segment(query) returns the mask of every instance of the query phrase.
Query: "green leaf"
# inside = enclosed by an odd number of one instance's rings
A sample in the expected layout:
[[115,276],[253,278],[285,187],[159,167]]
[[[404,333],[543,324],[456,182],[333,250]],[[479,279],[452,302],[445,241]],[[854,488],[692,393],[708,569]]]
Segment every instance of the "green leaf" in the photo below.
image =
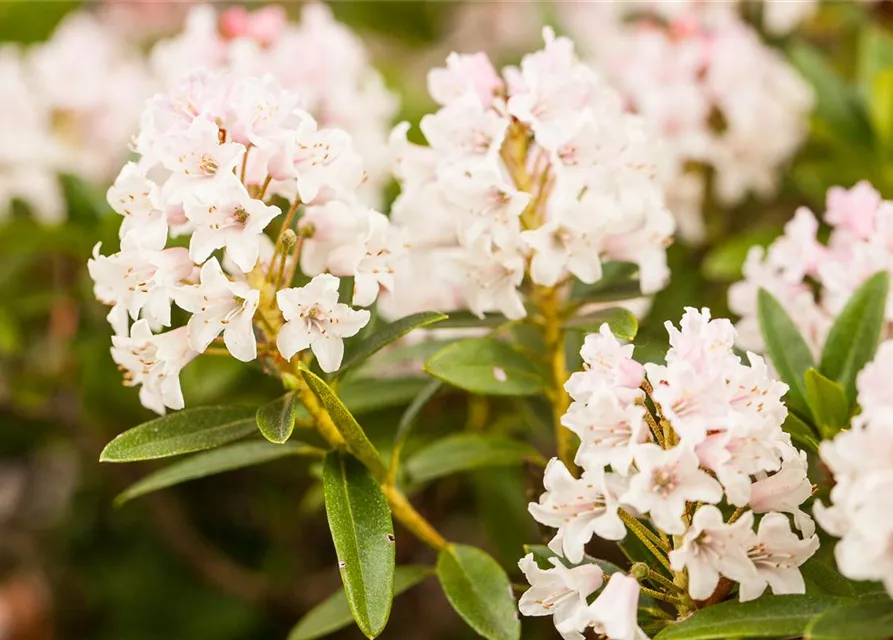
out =
[[849,421],[849,404],[843,387],[838,383],[828,379],[811,367],[804,375],[807,402],[823,439],[833,438]]
[[732,282],[742,278],[742,267],[751,248],[755,246],[767,247],[779,234],[781,229],[775,228],[761,228],[725,239],[707,253],[701,264],[701,271],[706,279],[716,282]]
[[295,425],[297,401],[294,392],[289,392],[283,396],[259,408],[256,415],[257,426],[264,437],[271,442],[279,444],[286,442],[292,434]]
[[323,479],[326,511],[349,607],[356,623],[367,637],[374,638],[382,632],[389,617],[395,589],[395,549],[392,520],[387,501],[377,481],[362,463],[349,455],[333,452],[326,457],[323,470]]
[[427,385],[430,380],[422,377],[386,378],[357,378],[351,377],[343,382],[338,388],[338,394],[342,401],[354,415],[369,413],[383,409],[407,404]]
[[442,381],[434,379],[428,382],[425,387],[421,389],[403,413],[401,417],[396,430],[394,439],[395,443],[401,443],[407,438],[411,430],[417,421],[419,415],[424,408],[443,386]]
[[483,319],[468,311],[455,311],[449,313],[448,318],[438,323],[437,329],[474,328],[483,328],[496,327],[513,322],[501,314],[484,314]]
[[538,464],[545,465],[543,458],[531,445],[503,436],[466,433],[460,433],[438,440],[412,455],[405,463],[405,470],[413,481],[423,483],[452,474],[477,469],[492,467],[520,465],[527,461],[532,461]]
[[[325,636],[348,626],[352,621],[352,615],[343,589],[337,592],[308,612],[291,631],[287,640],[314,640]],[[428,567],[413,565],[396,566],[394,592],[395,597],[414,587],[428,577],[433,574],[433,569]]]
[[826,62],[825,57],[819,50],[803,41],[796,41],[788,48],[791,61],[798,70],[813,86],[816,96],[815,115],[826,123],[829,129],[836,133],[837,137],[856,145],[871,147],[872,134],[860,95]]
[[227,445],[186,458],[148,475],[120,494],[115,501],[117,506],[140,496],[191,480],[205,477],[228,471],[261,464],[287,456],[300,455],[319,455],[325,453],[320,449],[296,442],[278,445],[263,441],[249,441]]
[[745,603],[734,601],[722,603],[699,610],[683,621],[670,625],[655,636],[654,640],[727,640],[733,638],[758,638],[799,637],[813,617],[840,603],[840,599],[827,596],[793,595],[778,596],[770,595]]
[[427,326],[441,321],[447,318],[445,314],[437,312],[423,312],[408,316],[387,325],[356,343],[357,347],[348,352],[340,368],[332,377],[339,378],[351,368],[361,363],[372,355],[415,329]]
[[516,640],[520,639],[521,627],[508,577],[496,561],[483,551],[471,546],[448,544],[439,551],[436,570],[442,589],[453,608],[474,631],[488,640]]
[[818,453],[819,441],[818,436],[811,426],[802,420],[790,410],[782,426],[783,430],[791,435],[792,441],[797,444],[802,448],[816,454]]
[[761,332],[771,361],[783,380],[790,387],[787,395],[790,405],[803,415],[809,415],[803,376],[806,370],[814,366],[814,360],[809,347],[791,319],[775,298],[763,289],[758,291],[758,316]]
[[829,331],[823,348],[819,370],[825,376],[840,383],[845,390],[850,404],[854,404],[856,400],[855,380],[858,373],[873,357],[876,352],[884,322],[886,302],[889,286],[889,273],[881,272],[874,275],[855,291],[837,318]]
[[100,456],[100,462],[127,462],[161,458],[210,449],[242,438],[256,431],[255,409],[244,407],[223,407],[202,407],[184,410],[166,415],[133,428],[119,435],[104,448]]
[[860,33],[856,73],[858,87],[865,102],[870,104],[873,94],[874,84],[878,75],[893,67],[893,40],[883,27],[867,24],[862,29]]
[[893,138],[893,69],[886,69],[874,78],[872,96],[868,103],[870,117],[877,138],[882,146],[889,147]]
[[491,395],[532,395],[544,391],[546,387],[546,378],[544,372],[530,361],[507,344],[492,338],[472,338],[449,345],[431,357],[425,365],[425,370],[431,375],[447,383],[473,393]]
[[368,466],[377,479],[382,480],[386,477],[386,470],[376,449],[351,413],[327,383],[317,376],[301,362],[300,369],[307,383],[320,400],[330,415],[335,426],[346,441],[351,452]]
[[893,601],[885,597],[875,601],[862,601],[850,603],[834,608],[821,614],[812,620],[806,628],[805,635],[806,640],[885,640],[893,636]]
[[571,318],[564,324],[564,328],[592,333],[598,332],[602,324],[607,323],[613,334],[619,338],[627,340],[634,340],[638,329],[638,322],[636,316],[627,309],[618,307],[599,310],[585,315]]
[[819,593],[848,597],[855,597],[858,593],[854,583],[844,577],[822,560],[812,557],[799,567],[807,586],[807,592],[811,594],[814,590],[808,588],[812,586],[816,587]]
[[631,299],[642,296],[640,285],[636,277],[638,266],[632,263],[622,262],[607,262],[602,265],[602,278],[593,284],[586,284],[576,279],[573,284],[572,298],[579,303],[590,302],[608,302]]

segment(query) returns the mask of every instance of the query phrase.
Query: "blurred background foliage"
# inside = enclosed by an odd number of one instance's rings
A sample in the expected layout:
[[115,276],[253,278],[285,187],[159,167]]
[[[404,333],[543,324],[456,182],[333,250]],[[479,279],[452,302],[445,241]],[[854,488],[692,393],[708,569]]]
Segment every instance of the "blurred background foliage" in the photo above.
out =
[[[101,195],[75,178],[64,178],[70,216],[62,227],[42,227],[20,210],[0,230],[0,590],[0,638],[122,640],[209,638],[220,640],[284,638],[300,616],[341,587],[321,505],[318,467],[293,458],[186,484],[115,508],[113,497],[154,465],[99,466],[98,452],[115,434],[150,418],[132,389],[124,388],[108,353],[106,309],[94,302],[84,265],[96,241],[114,243],[119,219],[110,213]],[[636,341],[645,359],[666,349],[665,320],[678,320],[684,306],[710,306],[716,316],[727,315],[726,287],[737,278],[748,246],[769,243],[800,204],[822,211],[827,187],[869,179],[888,197],[893,195],[893,39],[887,29],[893,18],[893,3],[883,2],[867,12],[853,4],[829,2],[807,28],[776,42],[814,87],[817,97],[811,137],[786,175],[779,195],[771,202],[750,201],[726,211],[708,205],[709,242],[696,248],[678,243],[669,250],[673,277],[669,287],[657,295]],[[548,3],[333,2],[334,15],[367,39],[375,64],[403,100],[399,117],[415,124],[433,106],[425,90],[425,72],[455,47],[487,50],[497,64],[512,61],[539,41],[539,30],[555,8]],[[490,549],[512,573],[523,543],[543,539],[526,513],[526,502],[538,493],[538,470],[488,470],[443,481],[414,497],[422,511],[448,535]],[[231,359],[199,359],[182,375],[187,406],[225,401],[255,405],[276,396],[276,382]],[[430,581],[402,596],[383,638],[458,638],[471,636]],[[62,17],[81,2],[0,2],[0,41],[28,43],[45,39]],[[465,406],[464,396],[441,395],[426,412],[415,439],[486,423],[490,406]],[[361,390],[368,408],[360,415],[365,429],[387,441],[408,397],[388,397],[383,386]],[[487,429],[531,436],[549,450],[550,434],[538,418],[538,406],[523,406],[509,414],[517,419]],[[431,564],[431,553],[406,534],[398,547],[398,563]],[[523,11],[528,18],[520,32],[503,33],[499,17]],[[542,627],[530,622],[526,637],[552,637],[549,621]],[[352,627],[336,637],[359,638],[361,632]],[[291,3],[287,10],[297,16],[299,4]]]

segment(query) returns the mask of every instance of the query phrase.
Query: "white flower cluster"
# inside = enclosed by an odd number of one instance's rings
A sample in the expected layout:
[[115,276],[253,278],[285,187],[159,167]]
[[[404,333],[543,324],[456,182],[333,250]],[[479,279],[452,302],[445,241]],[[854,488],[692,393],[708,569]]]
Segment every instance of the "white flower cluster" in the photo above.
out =
[[[175,92],[158,94],[146,104],[136,145],[140,159],[125,166],[108,193],[108,202],[122,217],[119,253],[101,256],[98,245],[88,265],[98,299],[112,307],[108,317],[114,329],[112,356],[124,370],[127,383],[140,386],[142,404],[158,412],[184,406],[177,374],[220,335],[232,355],[245,362],[257,357],[257,331],[268,349],[274,337],[285,360],[309,346],[326,372],[339,368],[343,353],[342,339],[356,334],[369,320],[369,312],[338,303],[338,275],[355,277],[354,304],[365,306],[375,301],[380,286],[389,287],[402,249],[398,231],[390,227],[387,217],[358,202],[357,191],[363,179],[362,162],[345,131],[322,128],[301,105],[300,95],[282,88],[271,75],[260,78],[200,69],[190,74]],[[283,211],[269,202],[273,195],[293,201],[275,246],[264,231]],[[171,303],[192,314],[187,326],[156,334],[152,332],[171,326]],[[290,288],[298,250],[304,276],[316,276],[303,288]],[[188,236],[188,248],[168,245],[168,236]],[[290,227],[300,204],[303,208],[298,238]],[[226,274],[214,253],[222,249]]]
[[422,118],[420,126],[429,146],[411,145],[406,138],[408,124],[398,126],[392,135],[397,177],[403,190],[392,209],[392,219],[409,230],[413,268],[405,270],[405,295],[383,299],[387,315],[400,316],[420,310],[468,308],[477,315],[496,310],[515,320],[526,314],[520,289],[528,272],[533,285],[553,286],[572,275],[589,284],[600,279],[603,259],[637,262],[643,293],[659,290],[668,278],[665,250],[673,231],[672,217],[665,208],[652,159],[655,151],[638,117],[625,113],[618,95],[577,59],[572,42],[545,30],[546,48],[523,58],[520,68],[508,67],[500,77],[484,53],[449,56],[446,67],[432,70],[428,76],[430,96],[443,108]]
[[[817,236],[819,225],[815,215],[803,206],[785,226],[784,234],[774,241],[767,251],[760,247],[751,247],[743,268],[744,279],[729,289],[729,309],[742,317],[738,324],[739,342],[743,347],[760,351],[764,348],[757,317],[757,294],[760,288],[766,289],[784,308],[814,352],[818,354],[835,317],[839,314],[853,293],[871,276],[880,271],[893,272],[893,245],[887,232],[893,225],[893,203],[883,200],[879,192],[864,180],[848,190],[835,186],[828,191],[824,220],[832,229],[826,244],[819,242]],[[893,298],[886,307],[886,319],[893,322]]]
[[851,579],[882,581],[888,593],[893,598],[893,526],[893,467],[890,462],[893,451],[893,377],[889,374],[893,368],[893,340],[881,344],[873,361],[864,368],[857,377],[858,402],[862,412],[854,418],[852,429],[839,433],[833,440],[823,442],[820,447],[821,458],[833,475],[835,483],[830,494],[831,505],[826,507],[816,502],[815,514],[821,526],[829,533],[842,539],[834,548],[837,565],[842,574]]
[[273,75],[284,88],[300,92],[304,106],[322,126],[342,129],[351,135],[354,146],[361,155],[369,177],[361,190],[364,200],[372,206],[381,206],[381,191],[389,178],[389,157],[382,152],[397,106],[396,97],[387,90],[379,73],[371,67],[364,43],[346,27],[334,20],[328,7],[321,3],[308,3],[302,10],[300,24],[290,23],[282,6],[271,5],[251,11],[239,5],[220,11],[210,5],[196,5],[188,13],[183,31],[175,37],[159,41],[153,48],[150,55],[153,70],[166,87],[173,87],[193,68],[200,66],[218,70],[232,70],[246,76]]
[[734,2],[674,3],[643,5],[639,3],[571,3],[565,6],[569,28],[579,30],[591,47],[595,65],[616,85],[632,111],[639,113],[665,142],[667,158],[662,176],[670,208],[677,217],[682,237],[695,241],[702,239],[705,231],[702,210],[710,170],[715,198],[723,206],[737,205],[751,192],[764,198],[776,191],[779,174],[807,136],[813,99],[811,88],[778,53],[763,43],[756,32],[739,17]]
[[[804,453],[794,448],[781,426],[788,412],[780,400],[788,387],[770,377],[762,358],[749,352],[747,364],[732,352],[736,331],[727,319],[710,320],[709,310],[687,309],[678,329],[668,322],[671,346],[664,365],[638,363],[632,359],[633,345],[622,346],[604,325],[599,334],[588,336],[581,353],[587,368],[572,375],[565,386],[573,401],[561,423],[581,438],[575,461],[583,473],[577,478],[556,458],[546,467],[543,496],[529,507],[535,520],[558,531],[548,546],[574,565],[584,560],[584,548],[593,536],[619,541],[628,531],[621,515],[648,520],[662,536],[680,536],[681,542],[667,552],[673,571],[687,570],[689,596],[704,601],[715,592],[721,576],[740,584],[740,600],[756,599],[769,585],[774,593],[804,593],[804,582],[798,568],[819,547],[813,521],[799,507],[811,494]],[[589,621],[582,609],[564,622],[564,638],[577,638]],[[790,515],[800,535],[792,531]],[[723,516],[735,508],[733,517]]]
[[59,222],[66,216],[66,207],[58,177],[59,173],[69,173],[106,187],[127,154],[127,144],[135,128],[142,103],[153,91],[148,69],[138,53],[120,34],[86,12],[75,12],[65,18],[48,41],[24,49],[10,43],[0,47],[0,84],[3,88],[0,122],[0,217],[7,214],[13,199],[19,199],[28,204],[35,217],[44,222]]

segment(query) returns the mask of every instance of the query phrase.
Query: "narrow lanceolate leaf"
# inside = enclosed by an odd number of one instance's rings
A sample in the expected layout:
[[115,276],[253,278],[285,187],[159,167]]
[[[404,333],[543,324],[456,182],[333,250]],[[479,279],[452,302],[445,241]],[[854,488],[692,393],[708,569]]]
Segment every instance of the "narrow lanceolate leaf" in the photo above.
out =
[[319,399],[330,415],[335,426],[344,438],[352,452],[369,467],[378,478],[384,478],[386,471],[378,452],[354,417],[330,386],[301,363],[300,369],[307,383]]
[[[335,632],[349,625],[352,621],[352,615],[344,590],[340,590],[307,613],[292,630],[287,640],[314,640]],[[407,591],[434,573],[433,569],[428,567],[412,565],[396,566],[394,593],[395,597]]]
[[259,408],[256,415],[257,426],[264,437],[271,442],[279,444],[286,442],[291,435],[295,424],[297,403],[294,392],[289,392],[283,396]]
[[702,609],[682,621],[669,626],[655,636],[655,640],[727,640],[731,638],[761,638],[800,637],[813,618],[841,602],[839,598],[827,596],[792,595],[778,596],[765,596],[753,601],[742,603],[736,601],[726,602]]
[[806,370],[804,377],[807,401],[815,422],[819,429],[823,439],[832,439],[849,421],[849,403],[844,388],[838,383],[825,377],[813,368]]
[[421,483],[452,474],[480,468],[520,465],[528,461],[544,466],[545,462],[540,454],[529,444],[504,436],[462,433],[450,436],[434,442],[416,453],[406,461],[405,470],[413,481]]
[[829,331],[823,348],[819,370],[825,376],[840,383],[845,390],[850,404],[856,403],[856,376],[863,366],[871,360],[876,352],[884,322],[886,303],[889,287],[889,275],[884,271],[871,277],[853,294]]
[[627,340],[634,339],[638,330],[638,322],[635,315],[625,308],[615,307],[614,308],[602,309],[582,316],[578,316],[570,319],[564,324],[564,328],[591,333],[598,332],[603,324],[607,323],[613,334],[619,338]]
[[849,597],[855,597],[858,593],[855,582],[849,580],[823,561],[813,557],[806,561],[800,568],[805,581],[808,594],[825,594]]
[[249,441],[227,445],[180,460],[143,478],[119,495],[114,502],[119,505],[132,499],[155,491],[188,481],[246,467],[258,465],[287,456],[302,455],[320,456],[324,454],[323,450],[300,443],[294,442],[278,445],[263,441]]
[[886,640],[893,637],[893,602],[884,595],[874,601],[862,601],[854,602],[830,609],[812,620],[806,628],[805,636],[806,640]]
[[430,380],[420,377],[385,378],[379,379],[354,377],[344,381],[338,388],[338,395],[354,416],[396,406],[402,406],[410,402]]
[[394,595],[395,545],[391,515],[387,501],[378,483],[365,466],[353,457],[342,453],[335,452],[328,455],[324,463],[323,478],[326,512],[338,560],[340,572],[350,610],[358,626],[367,637],[374,638],[382,632],[388,620]]
[[789,412],[781,428],[791,436],[793,442],[803,449],[818,455],[819,441],[819,437],[813,428],[794,414]]
[[521,628],[508,577],[498,563],[485,552],[470,546],[449,544],[439,551],[436,570],[442,589],[453,608],[474,631],[488,640],[516,640],[520,638]]
[[426,386],[422,388],[407,407],[401,417],[396,430],[394,439],[395,443],[401,443],[406,439],[417,421],[419,415],[424,408],[443,386],[443,382],[436,380],[430,380]]
[[805,385],[803,378],[805,371],[815,365],[810,348],[788,315],[776,299],[765,290],[761,289],[758,293],[758,317],[761,331],[769,357],[782,379],[790,387],[787,396],[790,406],[804,416],[809,416]]
[[357,343],[357,347],[346,354],[344,361],[334,377],[340,377],[351,368],[359,364],[384,347],[390,344],[412,331],[444,320],[448,317],[444,314],[437,312],[421,312],[400,319],[381,328]]
[[447,383],[476,394],[497,395],[532,395],[542,392],[546,387],[546,375],[543,369],[505,343],[491,338],[476,338],[459,341],[446,347],[430,358],[425,365],[426,372]]
[[243,438],[256,430],[255,409],[244,407],[198,407],[166,415],[133,428],[119,435],[106,446],[99,457],[101,462],[127,462],[161,458],[210,449]]
[[456,311],[450,312],[448,318],[438,324],[438,329],[471,328],[493,328],[512,322],[502,314],[486,314],[482,318],[468,311]]

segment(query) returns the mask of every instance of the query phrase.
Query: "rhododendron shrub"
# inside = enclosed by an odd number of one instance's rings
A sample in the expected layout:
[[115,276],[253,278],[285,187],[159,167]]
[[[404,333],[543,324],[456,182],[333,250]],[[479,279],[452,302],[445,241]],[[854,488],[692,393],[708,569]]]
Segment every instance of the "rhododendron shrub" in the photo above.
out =
[[[676,217],[684,240],[701,242],[715,232],[716,223],[709,215],[714,202],[724,208],[739,205],[751,194],[766,199],[777,193],[781,175],[806,137],[814,99],[812,89],[782,55],[760,39],[760,34],[740,16],[738,2],[697,2],[569,3],[563,6],[569,29],[584,41],[596,67],[618,88],[628,108],[640,116],[664,141],[664,156],[659,164],[670,207]],[[765,21],[774,23],[776,10],[809,10],[807,2],[764,2]]]
[[[166,79],[142,110],[133,152],[105,195],[120,220],[117,241],[97,243],[87,267],[111,331],[111,358],[144,407],[160,416],[116,436],[100,454],[106,463],[181,458],[145,477],[119,496],[119,503],[199,477],[291,456],[311,458],[335,553],[329,570],[344,586],[300,620],[290,638],[316,638],[353,623],[370,639],[386,630],[395,596],[434,574],[449,605],[475,634],[493,640],[517,640],[532,617],[548,617],[565,640],[819,635],[821,614],[851,607],[861,592],[887,607],[882,591],[849,580],[888,580],[889,533],[884,514],[887,344],[874,353],[887,324],[886,205],[868,185],[830,194],[827,221],[834,228],[827,244],[817,242],[817,220],[801,211],[764,259],[755,250],[733,295],[741,326],[690,306],[666,326],[670,346],[646,361],[631,308],[663,289],[671,276],[666,255],[676,227],[665,200],[660,147],[647,118],[576,54],[572,41],[546,28],[543,48],[498,72],[485,53],[453,53],[427,76],[436,110],[421,117],[416,145],[405,122],[379,137],[387,95],[355,39],[317,5],[293,29],[278,9],[195,9],[183,34],[156,46],[151,57]],[[523,521],[543,534],[509,531],[496,559],[439,512],[416,507],[427,486],[458,473],[508,471],[509,475],[477,475],[477,490],[490,499],[490,526],[520,502]],[[262,380],[245,406],[188,401],[180,379],[208,361],[245,369]],[[370,191],[379,194],[386,164],[400,189],[389,210],[370,208]],[[824,561],[813,514],[824,531],[837,537],[838,573]],[[385,428],[370,429],[369,407],[392,410]],[[797,330],[815,315],[825,319],[806,339]],[[750,166],[773,175],[779,162],[763,159]]]

